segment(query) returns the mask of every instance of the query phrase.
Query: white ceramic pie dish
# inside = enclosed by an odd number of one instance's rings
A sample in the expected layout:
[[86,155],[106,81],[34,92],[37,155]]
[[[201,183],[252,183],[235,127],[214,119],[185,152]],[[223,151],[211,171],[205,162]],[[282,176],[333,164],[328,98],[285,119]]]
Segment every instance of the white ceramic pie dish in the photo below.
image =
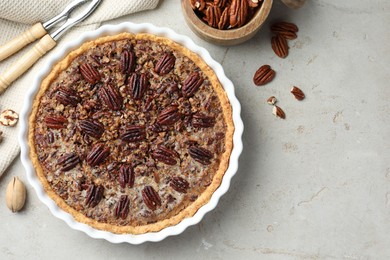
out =
[[[177,34],[171,29],[158,27],[147,23],[140,24],[128,23],[124,23],[116,25],[105,25],[94,31],[84,33],[77,39],[69,42],[62,47],[57,49],[50,57],[48,61],[35,78],[31,87],[26,95],[24,105],[20,117],[20,127],[19,142],[21,146],[21,159],[26,171],[28,181],[34,188],[40,200],[49,208],[53,215],[65,221],[71,228],[82,231],[94,238],[105,239],[113,243],[118,243],[127,242],[133,244],[140,244],[147,241],[151,241],[155,242],[160,241],[169,236],[181,234],[188,227],[199,223],[205,214],[215,208],[221,196],[226,193],[230,185],[231,179],[237,171],[238,165],[238,158],[242,151],[242,143],[243,123],[240,116],[241,106],[234,93],[234,87],[231,81],[227,78],[221,65],[212,58],[207,50],[195,44],[189,37]],[[213,194],[209,202],[200,208],[194,216],[182,220],[179,224],[165,228],[158,232],[152,232],[138,235],[126,234],[114,234],[110,232],[95,229],[85,224],[75,221],[73,217],[58,207],[55,203],[45,192],[37,176],[34,168],[29,156],[28,133],[28,119],[31,112],[32,104],[34,98],[41,84],[41,82],[48,74],[56,63],[62,59],[71,51],[78,48],[85,42],[104,36],[117,34],[122,32],[141,33],[148,33],[169,38],[196,53],[214,70],[227,94],[233,110],[233,120],[235,128],[233,139],[233,149],[230,158],[229,166],[223,178],[221,185]]]

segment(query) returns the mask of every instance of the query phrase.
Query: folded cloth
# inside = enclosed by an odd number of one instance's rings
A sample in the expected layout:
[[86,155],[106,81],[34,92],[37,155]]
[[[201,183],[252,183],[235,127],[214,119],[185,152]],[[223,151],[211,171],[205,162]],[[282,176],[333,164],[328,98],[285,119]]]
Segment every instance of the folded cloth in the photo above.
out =
[[[37,22],[45,22],[63,10],[65,6],[71,2],[71,0],[0,0],[0,45],[4,44],[24,31]],[[73,28],[58,41],[59,47],[69,40],[78,36],[81,32],[95,29],[99,27],[101,22],[113,19],[125,15],[141,11],[155,8],[158,4],[158,0],[103,0],[96,11],[85,21],[78,26]],[[34,77],[45,62],[50,54],[45,55],[28,71],[10,86],[0,97],[0,112],[6,109],[11,109],[19,113],[23,105],[24,94],[31,85]],[[19,128],[17,124],[15,127],[5,127],[0,125],[0,129],[3,133],[3,140],[0,144],[0,177],[14,159],[19,154],[20,148],[18,142],[18,134]],[[7,59],[0,62],[0,73],[13,63],[19,57],[32,46],[28,46],[24,50],[20,51]]]

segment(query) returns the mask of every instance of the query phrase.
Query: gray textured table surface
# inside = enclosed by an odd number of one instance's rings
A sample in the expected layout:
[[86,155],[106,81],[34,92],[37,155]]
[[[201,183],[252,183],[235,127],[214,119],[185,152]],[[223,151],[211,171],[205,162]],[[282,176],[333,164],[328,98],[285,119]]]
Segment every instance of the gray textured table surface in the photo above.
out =
[[[227,76],[235,83],[237,95],[242,105],[242,117],[245,125],[244,148],[237,175],[233,179],[231,188],[214,211],[208,214],[199,225],[188,228],[182,235],[168,238],[159,243],[148,243],[137,246],[122,244],[117,245],[101,240],[93,239],[81,232],[72,230],[62,221],[54,217],[38,199],[32,188],[28,185],[28,200],[25,209],[20,214],[13,214],[4,206],[5,186],[13,175],[26,180],[20,160],[16,160],[0,180],[0,259],[68,259],[74,257],[82,259],[205,259],[316,259],[390,259],[390,147],[390,71],[390,2],[375,0],[311,0],[299,11],[289,10],[276,0],[267,23],[254,39],[242,45],[230,48],[214,46],[199,39],[186,26],[178,1],[164,0],[157,10],[137,14],[110,22],[117,23],[124,21],[147,22],[173,28],[176,32],[190,36],[200,45],[208,49],[213,57],[224,65]],[[298,40],[290,42],[290,55],[285,59],[277,58],[271,50],[269,24],[278,19],[293,21],[300,27]],[[263,87],[255,87],[252,82],[253,72],[265,62],[275,68],[277,76],[271,83]],[[287,116],[286,120],[279,120],[272,115],[271,108],[265,101],[270,95],[276,95]],[[292,85],[300,86],[308,97],[302,102],[296,101],[289,92]]]

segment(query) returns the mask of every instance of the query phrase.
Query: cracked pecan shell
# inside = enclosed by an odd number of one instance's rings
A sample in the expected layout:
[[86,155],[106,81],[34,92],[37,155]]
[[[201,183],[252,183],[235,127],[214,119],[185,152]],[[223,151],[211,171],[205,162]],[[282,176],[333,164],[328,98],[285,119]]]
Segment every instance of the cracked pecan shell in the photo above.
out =
[[204,165],[207,165],[211,163],[211,159],[213,158],[213,154],[208,150],[207,149],[195,146],[190,146],[188,149],[190,156],[196,161]]
[[86,134],[92,137],[96,138],[100,138],[102,135],[104,131],[104,125],[99,122],[95,120],[87,119],[83,120],[80,120],[78,125],[81,131]]
[[143,190],[142,191],[142,195],[144,202],[149,209],[154,210],[159,206],[161,206],[161,200],[158,193],[150,186],[145,186]]
[[167,74],[174,68],[176,59],[174,55],[171,53],[165,53],[156,64],[154,69],[156,73],[160,74],[158,75],[163,75]]
[[121,140],[125,141],[126,142],[136,142],[144,140],[146,137],[146,133],[145,128],[144,126],[136,125],[129,125],[121,131],[121,135],[120,136]]
[[104,102],[106,106],[115,111],[120,110],[122,107],[123,99],[119,92],[113,85],[109,84],[102,86],[99,90],[99,95],[100,99]]
[[164,163],[168,165],[173,165],[177,164],[178,155],[175,151],[168,148],[162,145],[160,145],[153,151],[152,156],[152,158],[156,160]]
[[92,84],[94,84],[101,80],[101,76],[98,70],[90,64],[89,63],[85,63],[79,66],[79,68],[80,72],[86,81],[87,81]]
[[204,80],[198,72],[193,72],[187,77],[183,84],[182,88],[182,92],[183,96],[188,97],[192,97],[202,84]]
[[61,172],[65,172],[75,168],[80,161],[79,156],[75,153],[68,153],[70,154],[65,154],[58,159],[58,161],[57,165],[60,166],[60,170]]
[[93,167],[102,163],[110,154],[110,150],[107,146],[106,148],[103,143],[96,143],[88,154],[86,159],[88,164]]
[[140,74],[133,73],[130,77],[128,81],[128,85],[130,92],[130,94],[133,99],[138,100],[142,99],[148,87],[148,83],[149,84],[147,79],[146,74],[143,73],[139,75]]

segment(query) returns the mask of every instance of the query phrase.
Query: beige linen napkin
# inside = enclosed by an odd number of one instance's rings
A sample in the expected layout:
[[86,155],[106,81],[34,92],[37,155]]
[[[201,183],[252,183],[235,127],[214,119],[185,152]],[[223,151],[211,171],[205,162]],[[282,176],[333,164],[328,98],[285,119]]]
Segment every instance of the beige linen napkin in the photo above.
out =
[[[71,2],[71,0],[0,0],[0,46],[27,29],[33,24],[37,22],[44,22],[61,12],[65,6]],[[52,52],[66,42],[78,36],[81,32],[98,28],[101,22],[109,20],[125,15],[144,10],[156,8],[159,0],[103,0],[97,10],[85,21],[79,26],[72,29],[58,41],[57,45]],[[50,53],[48,53],[27,72],[10,86],[8,90],[0,96],[0,112],[6,109],[12,109],[18,113],[21,111],[25,94],[39,70],[46,61]],[[10,164],[19,153],[18,134],[19,126],[11,127],[5,127],[0,125],[0,131],[3,131],[3,142],[0,143],[0,177]],[[0,73],[4,70],[26,51],[33,47],[29,45],[22,51],[5,60],[0,62]]]

